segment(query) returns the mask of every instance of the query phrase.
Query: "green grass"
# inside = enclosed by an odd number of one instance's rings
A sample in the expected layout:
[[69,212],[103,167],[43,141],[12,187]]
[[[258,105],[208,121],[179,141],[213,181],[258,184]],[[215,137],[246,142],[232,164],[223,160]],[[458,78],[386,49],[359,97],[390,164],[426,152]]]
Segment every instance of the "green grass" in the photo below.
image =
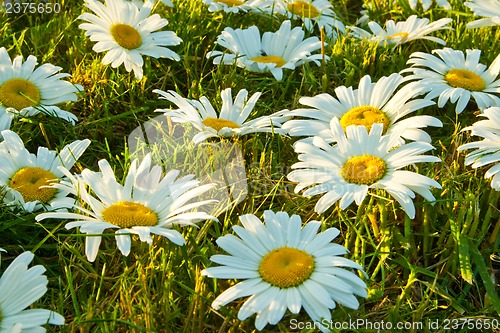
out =
[[[182,228],[187,245],[180,247],[156,237],[151,247],[135,238],[129,257],[121,255],[111,234],[103,240],[97,260],[89,264],[84,255],[84,236],[64,228],[64,222],[48,219],[36,224],[33,214],[14,213],[5,207],[0,207],[0,246],[9,252],[2,257],[4,267],[15,256],[25,250],[35,251],[36,263],[47,267],[50,291],[34,306],[55,310],[66,318],[66,326],[46,328],[51,332],[254,332],[254,317],[239,322],[236,314],[243,301],[238,300],[216,311],[209,307],[213,299],[236,282],[201,278],[200,271],[210,265],[209,256],[222,251],[214,244],[217,238],[230,232],[241,214],[254,213],[260,217],[265,209],[281,210],[300,215],[304,221],[320,220],[324,228],[335,227],[341,230],[340,242],[350,250],[347,257],[361,264],[366,270],[369,296],[356,311],[339,306],[333,313],[333,320],[339,323],[360,319],[372,322],[423,322],[424,328],[413,327],[412,332],[445,331],[443,325],[456,323],[460,318],[471,318],[476,321],[498,318],[500,311],[498,289],[500,265],[500,235],[499,193],[492,190],[481,169],[464,168],[464,155],[455,149],[471,138],[460,130],[476,121],[475,106],[472,101],[463,113],[456,117],[453,104],[444,108],[428,107],[422,113],[434,115],[445,124],[443,128],[428,130],[441,162],[418,166],[418,172],[439,181],[443,190],[435,190],[436,202],[430,203],[417,196],[415,203],[418,212],[414,220],[408,219],[396,202],[383,192],[371,194],[360,207],[352,206],[343,211],[336,205],[321,216],[313,212],[317,197],[305,198],[295,192],[286,175],[297,158],[291,146],[294,140],[276,135],[256,135],[239,141],[245,159],[249,194],[243,201],[219,216],[220,223],[207,222],[196,228]],[[74,169],[77,173],[86,167],[97,171],[97,160],[108,159],[120,179],[130,164],[127,137],[136,127],[157,116],[153,110],[172,106],[153,93],[154,89],[173,90],[188,98],[208,97],[214,105],[220,106],[220,90],[230,87],[236,92],[245,87],[250,93],[263,92],[255,109],[256,116],[299,107],[298,98],[332,91],[339,86],[356,86],[363,75],[370,74],[373,81],[404,69],[410,54],[416,51],[428,52],[441,46],[431,42],[417,41],[395,48],[378,46],[343,36],[324,47],[331,60],[320,66],[306,65],[285,73],[283,81],[277,82],[269,75],[251,73],[232,66],[214,66],[205,55],[214,48],[217,35],[226,27],[247,27],[255,23],[261,31],[278,29],[280,20],[253,14],[209,13],[201,1],[177,0],[173,9],[159,4],[154,12],[169,20],[169,28],[185,41],[172,49],[181,56],[180,62],[145,58],[144,79],[138,82],[122,68],[114,69],[100,64],[102,56],[91,51],[93,44],[78,27],[83,1],[58,0],[62,8],[62,13],[42,16],[0,14],[0,38],[11,55],[36,55],[40,63],[51,62],[72,75],[72,82],[82,84],[85,90],[80,99],[64,108],[78,116],[79,121],[74,127],[57,119],[42,116],[17,120],[12,126],[32,152],[41,144],[55,150],[76,139],[88,138],[93,142]],[[477,48],[482,50],[481,62],[488,65],[497,57],[500,32],[497,28],[466,29],[465,24],[473,19],[471,12],[458,0],[450,0],[454,10],[448,12],[435,6],[422,15],[433,20],[451,16],[453,29],[434,33],[447,41],[447,46],[461,50]],[[385,19],[403,20],[414,13],[404,0],[398,0],[395,6],[384,5],[385,1],[367,0],[373,7],[373,16],[383,23]],[[335,7],[348,24],[354,25],[362,4],[361,0],[335,0]],[[287,314],[278,325],[265,327],[264,332],[289,332],[291,320],[308,321],[307,315],[302,311],[299,315]],[[438,322],[442,325],[438,330],[426,324]],[[456,332],[473,332],[466,327]]]

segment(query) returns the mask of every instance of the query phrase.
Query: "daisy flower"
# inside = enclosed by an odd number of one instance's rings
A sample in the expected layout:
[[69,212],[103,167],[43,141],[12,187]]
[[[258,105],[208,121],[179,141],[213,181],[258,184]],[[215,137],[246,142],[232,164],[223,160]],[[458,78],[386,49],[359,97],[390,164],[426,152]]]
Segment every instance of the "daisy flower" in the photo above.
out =
[[208,9],[210,12],[223,11],[227,13],[237,13],[241,11],[245,12],[250,11],[258,11],[259,7],[262,3],[262,0],[203,0],[204,4],[208,5]]
[[165,92],[157,89],[153,91],[159,94],[161,99],[165,99],[177,105],[178,109],[174,110],[162,109],[157,109],[158,112],[164,112],[166,116],[170,116],[173,121],[179,123],[190,123],[199,132],[193,138],[193,142],[198,143],[212,137],[228,137],[245,135],[250,133],[265,132],[271,132],[281,134],[286,134],[286,132],[280,128],[283,121],[289,118],[283,117],[287,109],[270,116],[263,116],[250,120],[248,118],[261,94],[260,92],[255,93],[247,100],[248,91],[245,89],[240,90],[233,103],[231,88],[226,88],[221,92],[222,106],[219,115],[215,110],[209,100],[205,96],[201,97],[199,101],[186,99],[182,97],[173,91]]
[[97,41],[93,48],[94,52],[107,52],[101,62],[106,65],[110,64],[114,69],[124,63],[126,71],[133,71],[137,79],[143,79],[143,60],[142,55],[150,56],[156,58],[167,58],[179,61],[179,55],[164,46],[179,45],[182,41],[173,31],[165,31],[153,32],[166,26],[169,22],[156,14],[149,16],[154,5],[152,1],[148,0],[140,7],[133,3],[122,0],[105,0],[104,4],[96,0],[85,0],[85,5],[96,14],[84,13],[78,18],[87,22],[80,24],[79,28],[86,30],[85,35],[90,37],[91,41]]
[[65,146],[59,153],[44,147],[39,147],[36,155],[31,153],[26,149],[22,140],[16,133],[5,129],[1,134],[5,140],[0,143],[0,187],[3,186],[5,191],[4,202],[11,206],[17,206],[26,211],[31,212],[43,209],[52,210],[71,206],[74,200],[67,197],[68,192],[45,187],[60,180],[65,175],[57,168],[61,166],[70,169],[84,152],[91,142],[87,139],[75,141]]
[[[283,76],[283,69],[288,69],[292,70],[306,62],[315,62],[319,67],[323,55],[319,54],[312,55],[312,52],[321,49],[321,41],[316,37],[310,37],[304,40],[304,31],[299,27],[291,28],[291,22],[287,20],[283,22],[280,28],[277,32],[266,32],[261,36],[259,30],[255,25],[247,29],[239,29],[225,28],[223,32],[217,37],[217,44],[227,49],[229,51],[211,51],[206,58],[214,57],[213,63],[217,65],[222,64],[237,64],[237,66],[255,72],[270,72],[274,76],[276,80],[281,80]],[[326,55],[324,59],[329,59]]]
[[48,281],[44,274],[45,270],[44,266],[38,265],[28,268],[34,257],[33,253],[26,251],[15,258],[0,277],[0,331],[13,333],[32,332],[45,332],[45,328],[41,326],[46,324],[59,325],[64,325],[64,317],[57,313],[46,309],[27,309],[30,305],[38,300],[46,293]]
[[492,178],[491,187],[500,192],[500,162],[500,135],[500,107],[490,107],[483,112],[480,116],[487,118],[487,120],[482,120],[475,123],[472,126],[464,128],[463,131],[467,130],[471,131],[471,135],[482,137],[483,140],[464,144],[457,149],[460,150],[475,149],[474,151],[467,154],[465,158],[465,165],[472,165],[472,168],[477,168],[493,164],[486,172],[484,178]]
[[[344,130],[350,125],[363,125],[369,131],[373,124],[378,123],[383,124],[383,132],[388,134],[397,133],[403,138],[409,140],[430,142],[431,138],[422,128],[429,126],[441,127],[442,123],[437,118],[429,116],[415,116],[403,119],[406,116],[423,108],[435,103],[425,99],[409,100],[419,94],[422,88],[415,89],[414,84],[407,85],[397,91],[404,79],[401,75],[395,73],[387,77],[383,77],[373,84],[369,75],[364,76],[360,81],[357,90],[350,87],[340,86],[335,89],[336,98],[326,93],[320,94],[313,97],[301,97],[298,101],[302,104],[311,107],[292,110],[286,114],[289,116],[305,118],[286,121],[282,127],[292,136],[320,136],[330,143],[335,140],[330,129],[330,121],[335,117],[339,119]],[[405,142],[401,139],[399,145]]]
[[320,137],[314,137],[312,143],[304,142],[297,142],[294,147],[300,161],[292,166],[293,171],[288,174],[288,180],[298,183],[295,189],[296,193],[307,187],[312,186],[303,193],[304,196],[324,194],[316,204],[315,209],[316,213],[323,213],[335,203],[340,200],[340,209],[346,209],[354,200],[358,206],[365,198],[370,188],[383,189],[396,199],[406,213],[412,220],[415,216],[415,208],[412,200],[415,196],[415,191],[428,201],[436,200],[428,188],[432,187],[442,188],[437,182],[425,176],[409,171],[400,169],[419,162],[440,162],[438,157],[423,155],[418,155],[434,148],[429,143],[421,142],[413,142],[394,148],[399,138],[399,134],[382,135],[383,124],[374,124],[369,132],[364,126],[348,126],[345,133],[337,117],[331,120],[331,130],[336,143],[333,147]]
[[346,30],[344,25],[335,11],[331,2],[327,0],[277,0],[272,8],[276,12],[282,14],[291,19],[299,19],[303,21],[305,27],[309,32],[313,32],[315,24],[319,29],[323,28],[327,37],[330,38],[337,38],[337,31],[342,33]]
[[475,28],[487,26],[496,26],[500,25],[500,0],[471,0],[464,3],[464,5],[468,7],[473,11],[475,16],[483,16],[484,18],[470,22],[467,25],[468,28]]
[[[416,10],[417,8],[417,4],[420,3],[422,7],[423,11],[427,11],[430,7],[433,2],[433,0],[408,0],[411,9]],[[446,0],[435,0],[435,1],[438,6],[448,10],[451,10],[451,6],[449,2]]]
[[195,221],[211,219],[217,219],[203,212],[194,212],[193,209],[213,203],[215,200],[196,201],[192,200],[212,188],[212,184],[199,186],[199,182],[188,176],[175,180],[180,172],[174,169],[161,178],[161,166],[151,165],[151,157],[148,153],[139,166],[137,160],[133,161],[127,174],[123,185],[117,182],[113,171],[109,163],[105,160],[100,160],[98,164],[101,172],[95,172],[85,169],[78,178],[72,175],[66,170],[61,168],[68,178],[70,182],[62,182],[52,185],[56,189],[70,192],[79,197],[86,207],[75,204],[73,207],[78,213],[62,212],[43,213],[35,217],[39,221],[49,218],[66,219],[73,220],[65,225],[68,230],[79,226],[80,232],[93,235],[86,237],[85,246],[86,255],[89,261],[93,262],[97,255],[102,236],[95,236],[107,229],[115,229],[115,237],[118,248],[125,257],[131,252],[131,234],[138,235],[141,241],[152,243],[152,234],[166,237],[175,244],[183,245],[185,241],[182,235],[176,230],[171,228],[174,224],[185,225],[193,225]]
[[348,26],[348,29],[352,30],[354,37],[361,39],[367,39],[380,45],[400,45],[407,42],[418,39],[424,39],[439,43],[444,45],[446,42],[439,38],[427,35],[432,32],[445,29],[453,29],[447,25],[453,20],[449,18],[443,18],[435,22],[429,23],[429,19],[425,18],[419,18],[415,15],[412,15],[405,21],[395,23],[393,20],[388,20],[385,25],[386,31],[377,23],[373,21],[369,22],[368,25],[372,33],[366,31],[358,27]]
[[0,109],[2,124],[6,122],[8,117],[2,114],[5,112],[15,115],[25,117],[29,117],[41,113],[64,119],[74,125],[77,119],[72,113],[60,109],[56,104],[77,100],[76,92],[83,91],[82,85],[76,85],[61,79],[70,76],[70,74],[64,73],[57,73],[63,68],[47,63],[42,65],[35,69],[37,62],[37,58],[30,55],[23,64],[23,56],[16,56],[12,61],[5,47],[0,47]]
[[466,56],[462,51],[449,48],[432,50],[438,57],[431,54],[419,52],[412,53],[407,64],[412,64],[411,68],[404,69],[400,73],[413,73],[405,78],[405,82],[417,80],[419,86],[423,87],[426,98],[433,99],[438,97],[438,107],[442,108],[447,102],[456,103],[456,113],[460,114],[468,104],[471,97],[475,100],[478,108],[482,110],[491,106],[500,105],[500,99],[497,95],[500,91],[500,82],[497,78],[500,70],[500,55],[498,55],[489,68],[479,62],[481,50],[466,50]]
[[[6,111],[7,110],[0,110],[0,131],[6,130],[10,129],[13,118],[14,118],[14,114],[11,113]],[[1,140],[1,136],[0,134],[0,138]]]
[[315,221],[310,221],[302,227],[301,218],[297,215],[290,216],[285,212],[275,213],[267,209],[264,213],[264,223],[253,214],[246,214],[239,217],[243,226],[233,226],[233,230],[239,237],[230,234],[218,238],[216,243],[230,255],[217,254],[212,256],[210,260],[223,266],[205,268],[201,275],[221,279],[244,279],[218,296],[212,303],[212,308],[217,309],[239,298],[250,296],[243,304],[238,313],[238,320],[244,320],[256,313],[255,327],[261,331],[268,323],[274,325],[280,321],[288,308],[295,315],[303,308],[307,313],[326,333],[330,331],[319,322],[331,321],[331,309],[335,308],[337,303],[356,310],[360,304],[355,296],[367,297],[366,284],[354,273],[344,267],[362,270],[360,265],[341,256],[348,252],[344,247],[330,242],[339,235],[339,230],[333,227],[318,233],[322,223]]

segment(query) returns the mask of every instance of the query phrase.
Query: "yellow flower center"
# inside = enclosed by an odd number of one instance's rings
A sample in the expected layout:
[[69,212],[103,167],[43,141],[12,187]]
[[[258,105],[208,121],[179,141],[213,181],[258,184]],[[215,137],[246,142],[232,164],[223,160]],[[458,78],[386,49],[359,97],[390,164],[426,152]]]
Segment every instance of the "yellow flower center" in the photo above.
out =
[[115,24],[111,26],[110,32],[113,37],[117,43],[117,44],[126,49],[131,50],[140,47],[142,44],[142,38],[138,31],[133,27],[129,25],[119,23],[121,24]]
[[319,16],[320,14],[316,7],[311,4],[311,3],[304,1],[293,1],[287,5],[289,11],[296,15],[300,16],[304,18],[314,18]]
[[250,59],[253,61],[263,63],[275,63],[277,68],[281,67],[286,64],[286,62],[282,57],[278,56],[272,56],[262,55],[264,56],[260,56],[256,57]]
[[0,104],[6,107],[11,107],[19,111],[26,107],[35,106],[39,104],[41,99],[40,91],[34,84],[27,80],[19,78],[15,78],[7,81],[0,87]]
[[59,179],[51,172],[38,167],[26,167],[16,172],[11,178],[9,184],[10,188],[18,191],[22,196],[25,202],[30,202],[37,201],[45,203],[53,199],[57,191],[55,188],[42,188],[40,187],[50,185],[54,181]]
[[365,127],[369,133],[373,124],[378,123],[384,124],[384,133],[390,124],[390,119],[386,116],[384,112],[379,109],[375,107],[369,106],[359,106],[350,110],[343,115],[340,120],[340,123],[345,130],[349,125],[365,126]]
[[480,76],[473,72],[468,70],[458,69],[453,69],[445,74],[445,79],[450,86],[457,88],[462,88],[466,89],[470,91],[481,91],[485,89],[486,85],[484,81]]
[[341,171],[341,175],[348,183],[352,183],[360,185],[363,184],[369,185],[374,183],[383,177],[386,171],[386,164],[384,160],[376,156],[366,155],[362,155],[360,156],[355,156],[346,161]]
[[240,126],[234,122],[230,120],[228,120],[217,118],[213,118],[209,117],[205,119],[202,122],[205,126],[210,127],[214,129],[218,132],[219,131],[223,128],[239,128]]
[[122,228],[126,228],[136,226],[155,226],[158,222],[158,218],[155,212],[142,204],[133,202],[123,201],[115,203],[107,208],[102,213],[102,218],[107,222],[118,226]]
[[259,273],[263,280],[274,286],[281,288],[287,288],[299,286],[301,284],[310,277],[315,267],[315,262],[313,257],[306,252],[295,248],[283,247],[274,250],[265,255],[259,265]]
[[407,32],[399,32],[386,37],[387,39],[391,40],[396,38],[400,38],[400,41],[403,41],[407,39],[409,35]]
[[240,6],[244,4],[244,1],[238,0],[217,0],[215,1],[224,4],[229,7],[231,7]]

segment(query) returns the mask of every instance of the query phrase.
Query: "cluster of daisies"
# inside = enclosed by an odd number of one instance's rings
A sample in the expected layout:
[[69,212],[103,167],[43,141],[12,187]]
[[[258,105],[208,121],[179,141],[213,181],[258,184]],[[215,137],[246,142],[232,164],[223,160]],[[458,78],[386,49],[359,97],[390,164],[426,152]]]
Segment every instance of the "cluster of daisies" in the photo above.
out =
[[[5,162],[6,179],[8,183],[6,201],[31,211],[46,210],[35,217],[38,222],[48,218],[71,220],[66,225],[67,229],[78,227],[81,233],[89,234],[85,239],[85,252],[89,261],[96,260],[103,230],[114,229],[117,247],[126,257],[131,251],[131,235],[137,235],[141,241],[152,244],[152,234],[166,237],[176,245],[184,245],[183,235],[172,226],[193,225],[196,221],[217,220],[206,212],[194,210],[212,204],[214,200],[198,200],[199,196],[211,188],[212,184],[201,185],[190,175],[179,178],[179,171],[173,170],[165,174],[160,165],[153,165],[149,154],[141,162],[133,160],[123,182],[118,182],[108,160],[99,161],[99,173],[86,169],[79,174],[73,174],[69,170],[88,146],[89,140],[76,141],[66,146],[59,153],[40,147],[36,155],[28,153],[17,133],[4,129],[1,149]],[[216,243],[230,255],[213,255],[210,260],[222,266],[204,269],[203,275],[218,278],[238,278],[246,280],[227,290],[214,300],[212,306],[216,309],[238,298],[251,295],[237,315],[242,320],[256,313],[256,327],[261,330],[267,323],[276,324],[284,316],[286,309],[297,314],[303,307],[313,320],[331,319],[330,310],[338,304],[357,309],[359,303],[355,296],[367,297],[366,285],[360,277],[346,268],[362,270],[360,265],[341,256],[347,253],[347,248],[331,242],[339,235],[339,230],[333,227],[318,233],[321,222],[313,221],[303,224],[299,216],[280,212],[264,211],[264,222],[251,213],[239,217],[243,227],[233,226],[234,231],[241,238],[231,235],[221,236]],[[47,280],[42,266],[27,268],[33,257],[32,252],[25,252],[14,260],[0,279],[0,292],[1,328],[13,333],[47,324],[64,325],[64,318],[59,314],[46,310],[24,310],[32,303],[40,298],[46,291]],[[21,298],[16,290],[22,290],[26,296]]]
[[[500,54],[488,67],[480,62],[481,50],[455,50],[447,47],[427,53],[415,52],[407,60],[408,68],[373,81],[367,74],[355,87],[337,86],[333,95],[326,93],[300,98],[301,109],[277,111],[270,115],[251,117],[262,92],[237,91],[235,98],[230,88],[221,91],[222,107],[217,111],[207,96],[193,101],[173,91],[155,90],[159,97],[178,107],[157,109],[176,123],[190,124],[195,130],[194,143],[264,132],[297,137],[294,147],[298,160],[287,177],[305,197],[319,196],[314,210],[320,215],[336,204],[342,209],[362,203],[370,191],[381,190],[393,197],[412,220],[416,215],[413,199],[418,194],[431,203],[435,199],[431,190],[441,186],[436,181],[415,171],[414,164],[440,162],[439,158],[429,154],[434,148],[426,128],[444,126],[436,117],[422,114],[427,106],[455,104],[456,114],[463,112],[473,99],[483,119],[464,129],[482,140],[466,143],[459,150],[474,149],[465,157],[465,164],[476,168],[491,165],[485,174],[494,189],[500,190]],[[75,125],[77,118],[56,105],[76,100],[83,87],[63,80],[69,76],[61,68],[48,63],[38,66],[36,57],[30,55],[24,62],[21,55],[11,59],[5,47],[0,47],[0,186],[3,203],[14,210],[35,213],[37,222],[47,219],[69,220],[65,227],[85,234],[85,252],[89,261],[96,260],[104,231],[113,229],[118,250],[126,257],[131,251],[133,235],[151,245],[154,235],[165,237],[175,244],[183,245],[186,241],[177,228],[216,219],[210,211],[216,201],[206,197],[216,184],[203,184],[192,175],[182,175],[179,170],[164,171],[163,167],[154,163],[151,154],[132,162],[122,181],[118,181],[108,160],[98,161],[99,172],[85,169],[78,173],[71,170],[90,144],[89,140],[77,140],[56,151],[40,146],[35,154],[28,151],[21,137],[9,128],[17,118],[43,114],[60,118]],[[219,295],[211,305],[216,309],[236,299],[250,296],[239,309],[238,318],[243,320],[255,314],[257,330],[278,323],[287,311],[296,314],[303,308],[315,322],[331,319],[331,310],[338,304],[355,309],[360,305],[356,297],[367,297],[366,283],[351,269],[364,273],[361,266],[343,256],[348,250],[332,242],[340,233],[333,227],[318,233],[321,224],[315,220],[303,224],[300,217],[283,212],[264,211],[263,220],[252,214],[240,216],[241,226],[233,226],[234,233],[220,237],[216,242],[228,255],[214,254],[210,260],[221,266],[206,268],[201,274],[214,278],[243,280]],[[215,43],[219,49],[206,52],[215,65],[231,65],[282,80],[285,69],[293,70],[307,61],[318,65],[330,59],[323,51],[326,44],[315,33],[325,34],[327,43],[334,43],[341,33],[382,45],[398,45],[422,38],[445,46],[445,40],[428,34],[450,27],[451,19],[444,18],[434,22],[413,15],[403,22],[386,21],[384,29],[378,22],[369,21],[370,8],[365,8],[360,24],[366,23],[371,32],[355,26],[346,26],[328,0],[203,0],[209,11],[252,12],[284,19],[277,31],[260,32],[256,25],[243,29],[225,28]],[[122,65],[139,80],[143,78],[143,56],[179,60],[180,56],[169,48],[183,42],[173,31],[158,31],[168,25],[167,20],[152,12],[157,2],[134,0],[84,0],[89,11],[82,14],[80,27],[95,44],[92,50],[105,53],[101,61],[115,68]],[[59,314],[46,310],[23,310],[45,293],[47,281],[42,266],[28,267],[34,255],[26,251],[15,259],[0,278],[0,328],[14,332],[28,331],[46,323],[62,325],[65,320]],[[465,2],[475,14],[484,18],[468,23],[471,28],[500,24],[500,0]],[[408,0],[411,7],[427,10],[433,2],[429,0]],[[26,292],[26,297],[12,300],[18,287]],[[438,6],[449,9],[447,0],[435,0]],[[291,25],[300,19],[305,29]],[[162,0],[163,5],[173,6],[172,2]]]

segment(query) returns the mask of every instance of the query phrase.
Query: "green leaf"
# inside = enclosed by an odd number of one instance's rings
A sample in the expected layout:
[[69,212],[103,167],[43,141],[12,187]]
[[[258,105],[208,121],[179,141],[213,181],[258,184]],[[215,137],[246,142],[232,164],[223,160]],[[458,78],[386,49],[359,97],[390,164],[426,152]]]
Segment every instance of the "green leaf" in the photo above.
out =
[[469,241],[470,247],[469,247],[472,259],[474,263],[476,268],[478,271],[482,281],[487,294],[491,300],[497,314],[500,315],[500,299],[491,277],[484,259],[484,255],[480,253],[480,251],[474,245],[470,239]]
[[468,237],[460,232],[459,221],[462,221],[466,211],[466,207],[462,207],[460,210],[459,215],[457,219],[450,219],[450,223],[451,233],[457,245],[458,249],[458,254],[460,270],[460,274],[464,281],[472,285],[473,274],[470,261],[470,251],[469,246]]

